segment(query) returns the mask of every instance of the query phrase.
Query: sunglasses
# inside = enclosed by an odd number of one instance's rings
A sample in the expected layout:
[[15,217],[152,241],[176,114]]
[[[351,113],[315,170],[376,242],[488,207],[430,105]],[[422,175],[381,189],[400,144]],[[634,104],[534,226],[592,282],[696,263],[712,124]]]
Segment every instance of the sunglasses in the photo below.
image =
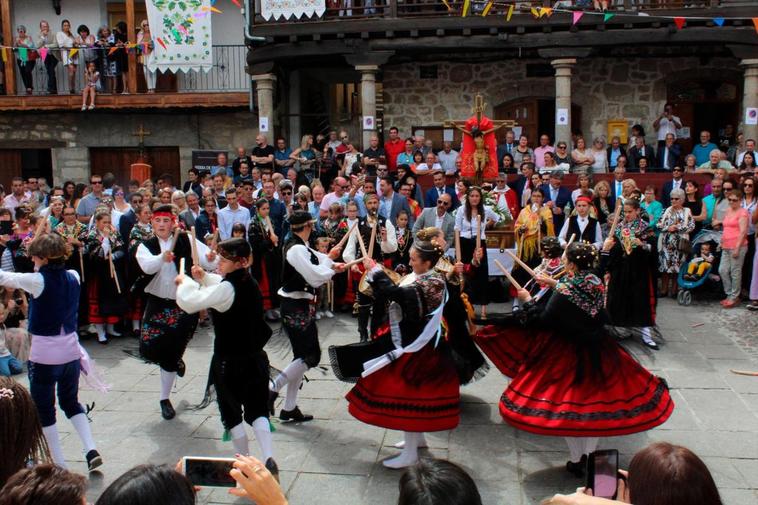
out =
[[282,194],[285,195],[290,195],[293,193],[290,191],[282,191]]
[[731,202],[738,202],[739,200],[740,199],[733,198],[729,198],[728,201]]
[[339,185],[340,188],[345,189],[349,188],[351,186],[347,185]]
[[342,140],[346,140],[349,138],[346,136],[342,137],[339,138]]
[[99,185],[102,184],[102,181],[91,181],[91,184],[95,185]]
[[673,201],[677,200],[681,200],[681,198],[677,197],[671,197],[672,202]]
[[682,172],[682,170],[680,169],[673,169],[673,172]]
[[439,205],[449,206],[450,204],[449,202],[439,199],[437,202],[438,206]]
[[753,187],[753,184],[743,184],[743,187]]

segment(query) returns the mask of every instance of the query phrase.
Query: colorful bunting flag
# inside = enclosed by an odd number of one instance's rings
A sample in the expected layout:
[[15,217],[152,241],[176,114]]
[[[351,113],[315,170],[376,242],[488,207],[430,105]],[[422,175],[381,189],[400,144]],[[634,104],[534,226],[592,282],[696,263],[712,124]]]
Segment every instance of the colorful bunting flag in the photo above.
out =
[[239,2],[238,0],[231,0],[237,7],[241,8],[242,6]]
[[108,55],[112,55],[117,49],[118,51],[118,47],[114,47],[110,48],[110,49],[108,53]]
[[607,12],[604,16],[603,22],[607,22],[615,16],[615,14],[614,13]]
[[44,62],[48,53],[48,49],[45,47],[43,47],[39,49],[39,54],[43,62]]
[[553,9],[548,7],[543,7],[539,9],[539,17],[541,18],[544,16],[550,17],[552,15]]
[[198,12],[193,14],[193,17],[197,18],[201,18],[207,16],[208,14],[208,12]]
[[73,59],[75,56],[79,51],[79,49],[77,48],[72,48],[69,52],[69,59]]
[[540,17],[540,14],[537,8],[533,7],[531,9],[531,13],[535,19]]
[[486,17],[494,4],[494,0],[489,0],[487,4],[481,14],[482,17]]
[[506,22],[508,22],[510,21],[514,11],[515,5],[516,4],[511,4],[508,9],[506,16]]
[[674,22],[678,29],[681,30],[684,26],[686,21],[684,17],[674,17]]
[[4,63],[8,61],[8,56],[6,51],[9,49],[5,47],[3,47],[1,51],[2,56],[2,60]]
[[218,9],[218,8],[211,6],[202,6],[201,9],[202,12],[212,12],[221,14],[223,12]]
[[582,11],[574,11],[573,14],[573,20],[572,25],[576,25],[582,17],[584,14],[584,12]]
[[716,25],[720,27],[723,26],[724,22],[725,22],[725,18],[719,17],[715,18],[714,17],[713,21]]
[[756,32],[758,32],[758,17],[752,19],[753,21]]
[[464,0],[464,2],[461,15],[463,17],[467,17],[470,7],[470,0]]
[[20,47],[18,48],[19,58],[20,60],[25,63],[28,61],[28,49],[24,47]]

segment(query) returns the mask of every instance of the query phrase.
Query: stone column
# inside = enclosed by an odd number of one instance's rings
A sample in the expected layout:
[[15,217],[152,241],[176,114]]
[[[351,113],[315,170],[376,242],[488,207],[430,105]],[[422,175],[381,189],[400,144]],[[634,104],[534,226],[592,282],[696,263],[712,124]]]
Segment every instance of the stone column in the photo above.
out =
[[274,74],[269,73],[265,74],[252,75],[252,80],[256,82],[256,87],[258,102],[259,118],[268,118],[268,132],[263,132],[267,137],[270,144],[274,144],[274,90],[276,78]]
[[[572,68],[576,63],[576,59],[572,58],[551,60],[551,63],[556,72],[555,79],[555,106],[556,110],[555,125],[555,137],[554,144],[562,140],[571,146],[571,84]],[[559,117],[564,118],[563,124],[559,124]]]
[[[379,65],[355,65],[355,69],[361,73],[361,106],[362,116],[361,120],[362,138],[362,147],[364,150],[368,148],[371,136],[376,133],[376,74],[379,69]],[[372,117],[372,127],[367,129],[363,129],[363,117]]]
[[758,108],[758,59],[743,59],[740,64],[744,69],[743,102],[743,106],[740,112],[740,116],[739,121],[742,125],[745,140],[750,139],[758,140],[758,125],[754,124],[750,125],[746,123],[746,114],[747,108]]
[[301,129],[301,116],[299,115],[302,111],[301,106],[301,72],[298,70],[293,70],[289,76],[289,96],[288,101],[289,123],[288,127],[289,145],[293,150],[300,146],[301,138],[304,133]]

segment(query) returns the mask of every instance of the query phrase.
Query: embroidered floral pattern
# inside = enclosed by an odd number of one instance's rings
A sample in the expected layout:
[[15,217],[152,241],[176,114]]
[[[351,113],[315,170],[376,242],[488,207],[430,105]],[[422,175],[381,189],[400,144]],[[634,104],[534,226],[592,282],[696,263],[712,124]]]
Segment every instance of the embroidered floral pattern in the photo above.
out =
[[565,296],[578,307],[594,317],[603,309],[605,297],[605,288],[602,280],[594,274],[589,272],[579,272],[573,275],[564,276],[557,284],[555,290]]

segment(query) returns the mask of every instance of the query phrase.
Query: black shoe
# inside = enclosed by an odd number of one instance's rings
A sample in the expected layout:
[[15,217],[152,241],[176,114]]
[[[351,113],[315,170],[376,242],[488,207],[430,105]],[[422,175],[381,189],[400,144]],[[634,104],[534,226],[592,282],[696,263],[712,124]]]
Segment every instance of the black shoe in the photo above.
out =
[[278,466],[274,460],[273,458],[268,458],[265,463],[265,466],[276,480],[278,483],[279,481],[279,471]]
[[180,359],[177,365],[177,372],[178,377],[183,377],[185,374],[186,370],[186,366],[183,360],[181,359]]
[[97,450],[92,449],[86,454],[86,458],[88,469],[88,471],[92,471],[101,466],[103,462],[101,457]]
[[175,417],[176,413],[169,399],[160,401],[161,413],[162,417],[167,420],[171,420]]
[[587,463],[587,456],[583,454],[579,462],[574,462],[568,461],[566,464],[566,470],[570,473],[579,478],[584,477],[585,470]]
[[301,422],[305,422],[313,420],[313,415],[304,415],[297,406],[294,409],[289,411],[282,409],[280,412],[280,420],[284,421]]
[[275,402],[279,395],[279,393],[271,390],[269,390],[268,407],[270,415],[273,416],[275,415]]

